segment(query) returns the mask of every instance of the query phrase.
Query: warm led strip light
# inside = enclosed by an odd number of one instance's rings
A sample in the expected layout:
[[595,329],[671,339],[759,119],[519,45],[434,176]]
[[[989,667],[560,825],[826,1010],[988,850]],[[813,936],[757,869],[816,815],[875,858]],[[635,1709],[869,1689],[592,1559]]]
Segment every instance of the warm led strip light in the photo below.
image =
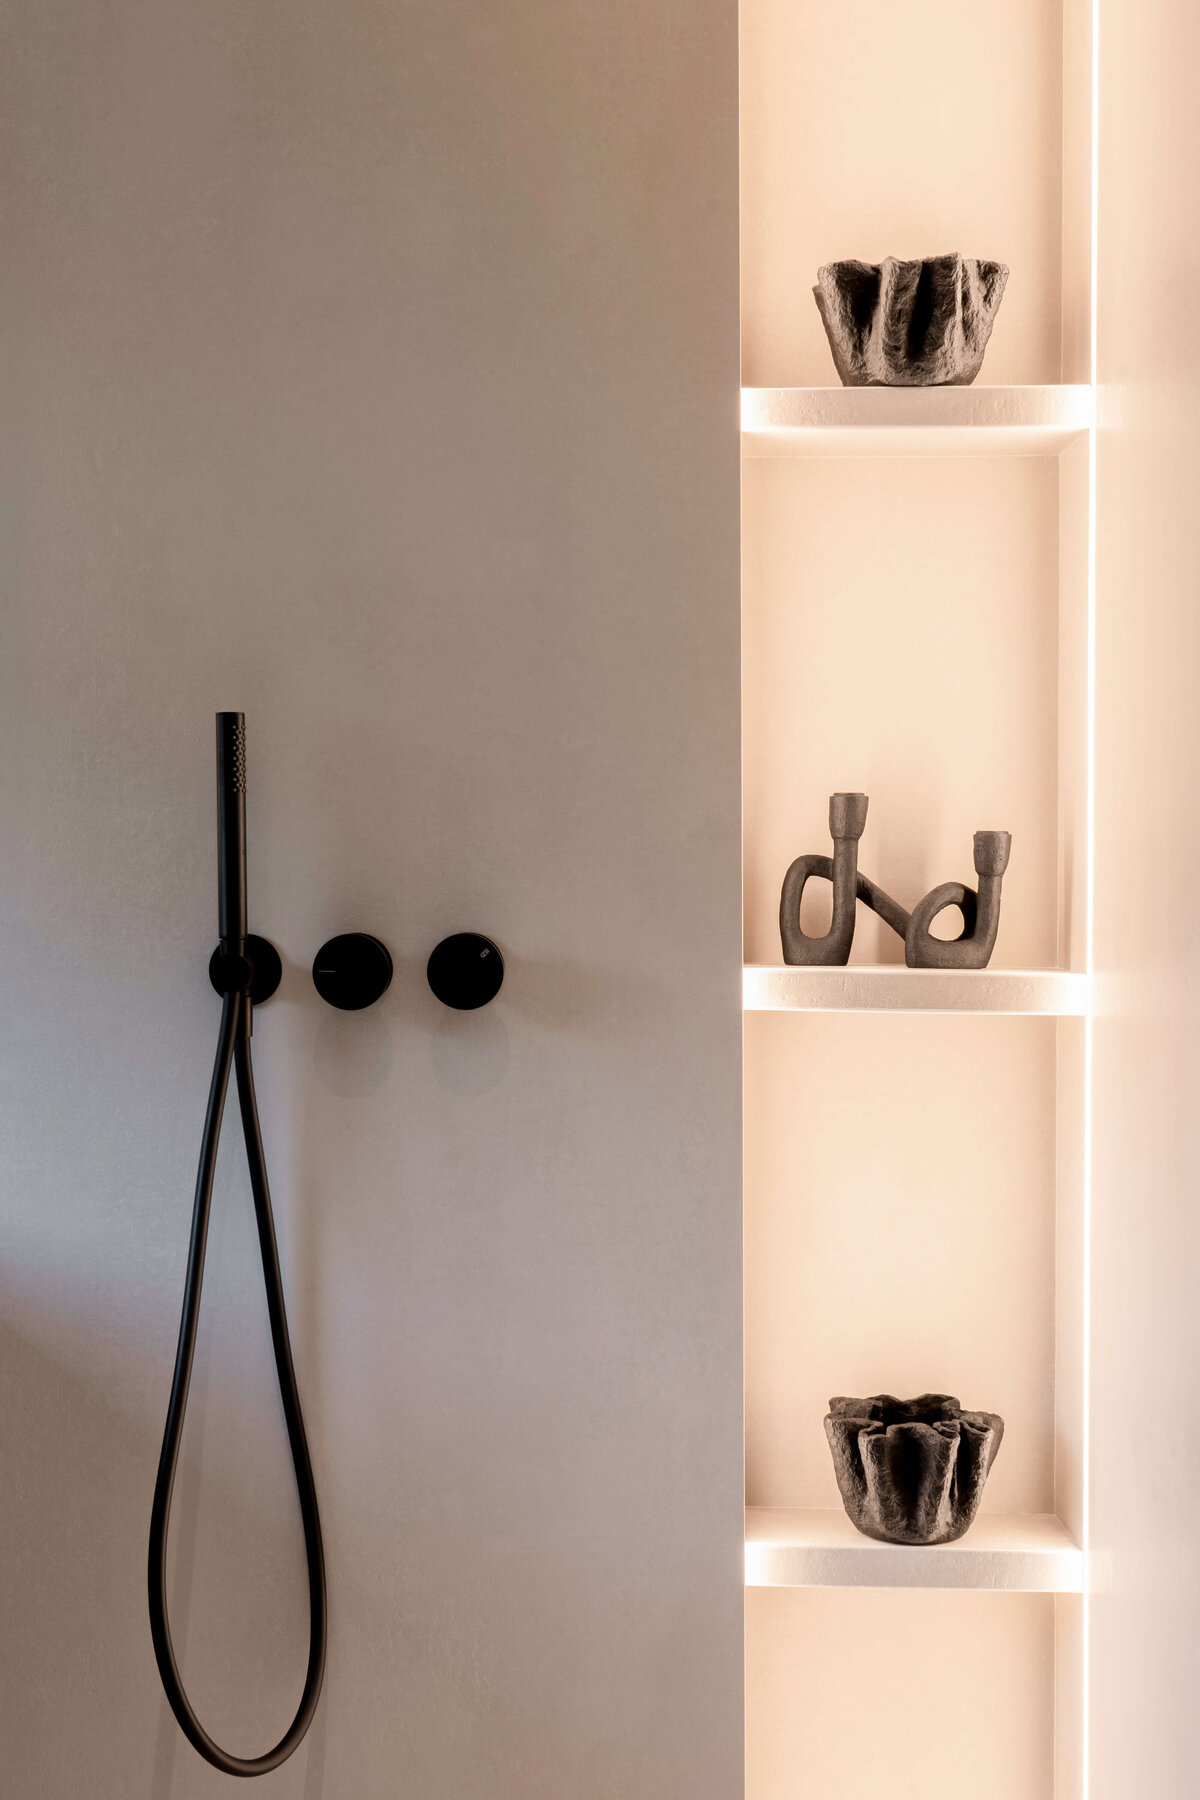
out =
[[1056,384],[1035,386],[892,388],[743,388],[741,392],[741,428],[745,433],[941,430],[1080,436],[1093,422],[1093,392],[1088,384]]
[[902,965],[849,965],[841,966],[805,966],[747,965],[743,971],[743,1006],[745,1011],[869,1012],[1083,1016],[1087,1010],[1088,977],[1082,973],[1059,971],[909,969]]
[[798,1510],[751,1507],[746,1512],[745,1580],[747,1586],[908,1588],[1080,1594],[1083,1586],[1083,1555],[1062,1522],[1054,1515],[981,1515],[960,1541],[940,1546],[908,1546],[877,1543],[858,1532],[843,1511],[828,1509]]

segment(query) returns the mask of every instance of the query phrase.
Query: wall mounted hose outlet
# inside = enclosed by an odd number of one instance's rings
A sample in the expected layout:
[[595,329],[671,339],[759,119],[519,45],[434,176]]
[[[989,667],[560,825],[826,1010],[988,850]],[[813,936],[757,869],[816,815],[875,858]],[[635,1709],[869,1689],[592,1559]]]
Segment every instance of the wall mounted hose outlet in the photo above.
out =
[[467,932],[455,934],[441,941],[430,955],[427,966],[427,978],[432,992],[445,1005],[456,1010],[475,1010],[489,1003],[499,991],[504,979],[504,964],[501,952],[493,941],[479,934]]
[[212,986],[219,995],[240,991],[245,983],[245,963],[249,964],[249,997],[253,1005],[260,1005],[270,1000],[278,989],[282,978],[282,962],[278,952],[268,940],[249,933],[244,940],[242,957],[232,953],[218,944],[209,960],[209,975]]
[[[221,1025],[200,1152],[177,1352],[151,1514],[148,1561],[148,1597],[152,1642],[165,1693],[182,1731],[203,1758],[224,1773],[245,1778],[267,1773],[285,1762],[305,1736],[319,1703],[326,1657],[326,1590],[320,1518],[290,1344],[264,1152],[255,1096],[250,1044],[253,1006],[276,991],[281,973],[280,958],[269,943],[247,932],[245,723],[241,713],[217,714],[219,946],[210,963],[210,976],[222,999]],[[205,1731],[189,1701],[176,1660],[167,1611],[167,1532],[197,1337],[207,1237],[220,1132],[231,1071],[234,1075],[257,1224],[272,1343],[301,1513],[309,1591],[309,1654],[303,1690],[293,1722],[274,1748],[255,1758],[225,1752]]]
[[345,1011],[363,1010],[381,998],[391,983],[393,972],[392,958],[386,946],[375,937],[362,933],[348,933],[332,938],[322,945],[315,958],[312,969],[313,980],[319,994],[328,1004]]

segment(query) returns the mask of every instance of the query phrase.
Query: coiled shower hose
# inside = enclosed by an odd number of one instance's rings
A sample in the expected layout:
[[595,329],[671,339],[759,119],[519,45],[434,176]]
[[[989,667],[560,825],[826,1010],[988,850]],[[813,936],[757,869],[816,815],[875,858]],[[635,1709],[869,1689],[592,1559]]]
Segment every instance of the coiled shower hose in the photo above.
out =
[[[217,714],[220,954],[214,959],[214,976],[223,992],[221,1025],[200,1154],[177,1354],[152,1509],[148,1565],[148,1594],[152,1638],[161,1679],[175,1717],[190,1742],[209,1763],[231,1776],[255,1776],[274,1770],[290,1756],[306,1734],[320,1699],[326,1652],[326,1601],[324,1563],[319,1513],[290,1344],[265,1159],[254,1090],[251,1050],[253,964],[248,956],[245,835],[245,727],[242,713]],[[231,1068],[234,1072],[256,1217],[273,1348],[302,1517],[309,1591],[310,1635],[307,1671],[299,1707],[289,1729],[275,1747],[259,1757],[242,1758],[221,1750],[201,1725],[187,1697],[172,1646],[166,1602],[166,1559],[169,1516],[196,1342],[217,1149]]]

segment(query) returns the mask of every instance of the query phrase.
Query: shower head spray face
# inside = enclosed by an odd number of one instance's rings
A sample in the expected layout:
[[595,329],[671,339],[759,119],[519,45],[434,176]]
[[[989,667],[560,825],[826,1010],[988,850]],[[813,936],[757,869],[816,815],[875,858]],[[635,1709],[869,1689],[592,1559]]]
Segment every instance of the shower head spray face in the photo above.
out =
[[277,991],[282,975],[282,960],[270,941],[248,933],[246,826],[247,765],[245,715],[237,711],[216,714],[218,826],[218,903],[220,943],[210,959],[209,978],[218,994],[248,993],[253,1005],[263,1004]]
[[241,955],[247,931],[246,839],[245,806],[247,765],[244,713],[227,712],[216,715],[218,814],[218,892],[219,934],[224,949]]

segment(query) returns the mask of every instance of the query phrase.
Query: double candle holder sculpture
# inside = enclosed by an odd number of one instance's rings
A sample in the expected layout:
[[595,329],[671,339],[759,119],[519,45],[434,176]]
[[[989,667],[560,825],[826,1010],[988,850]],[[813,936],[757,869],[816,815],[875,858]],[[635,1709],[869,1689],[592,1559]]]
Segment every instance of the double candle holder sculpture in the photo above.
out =
[[[952,881],[934,888],[909,912],[858,870],[858,842],[865,828],[869,797],[859,793],[841,793],[830,796],[829,826],[834,848],[833,857],[814,854],[798,857],[787,870],[781,894],[780,925],[784,962],[793,966],[846,965],[855,930],[857,900],[867,905],[904,940],[906,966],[961,970],[986,968],[995,944],[999,921],[1002,879],[1009,860],[1012,835],[1005,831],[977,831],[974,835],[974,866],[979,879],[978,891]],[[808,935],[800,927],[800,908],[805,885],[814,875],[833,882],[833,915],[829,931],[819,938]],[[949,941],[932,936],[929,928],[939,912],[956,905],[964,918],[960,937]]]

